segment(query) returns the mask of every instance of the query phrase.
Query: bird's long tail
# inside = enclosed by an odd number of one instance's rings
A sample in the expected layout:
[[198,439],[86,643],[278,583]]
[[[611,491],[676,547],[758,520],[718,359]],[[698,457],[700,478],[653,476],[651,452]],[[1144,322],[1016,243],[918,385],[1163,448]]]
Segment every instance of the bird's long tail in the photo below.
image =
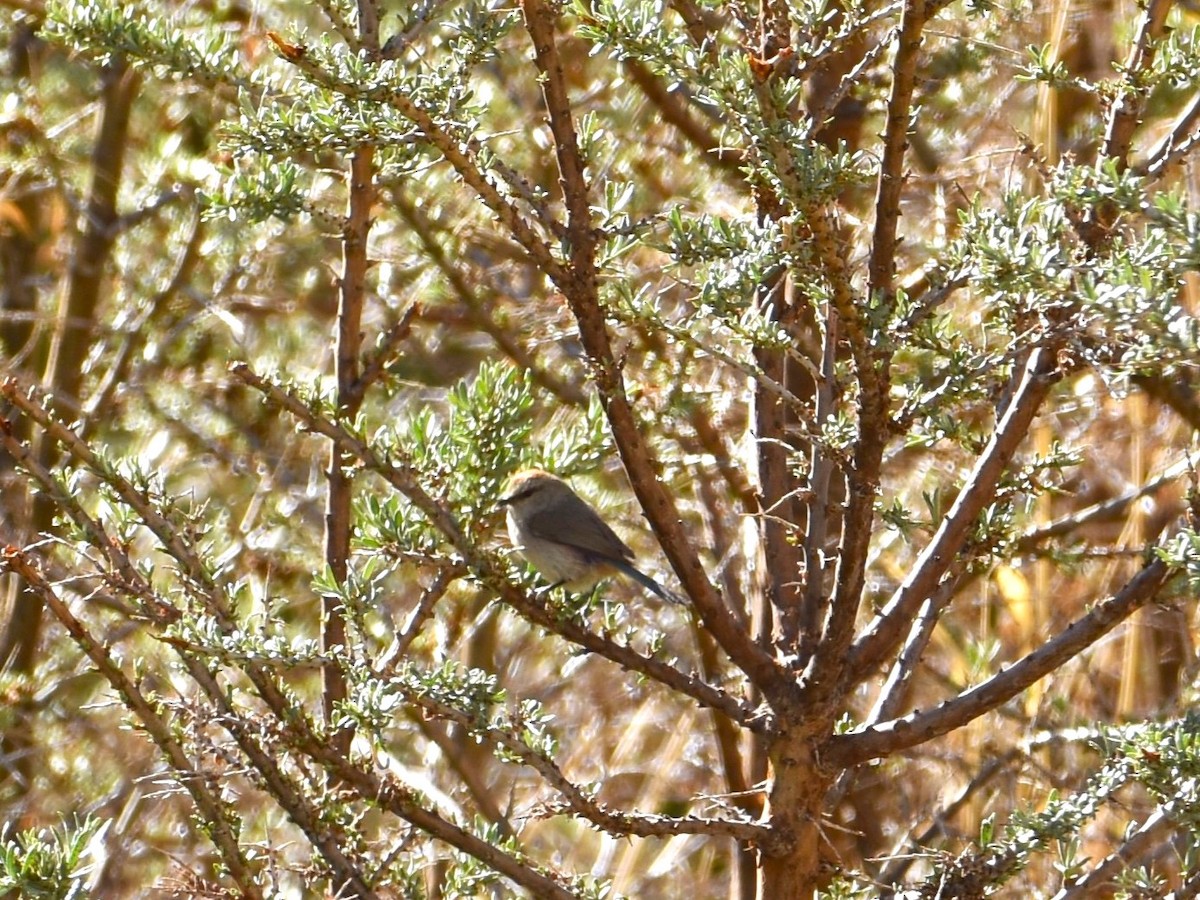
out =
[[637,582],[651,592],[670,603],[683,606],[687,603],[686,599],[662,586],[657,581],[623,560],[611,561],[621,572]]

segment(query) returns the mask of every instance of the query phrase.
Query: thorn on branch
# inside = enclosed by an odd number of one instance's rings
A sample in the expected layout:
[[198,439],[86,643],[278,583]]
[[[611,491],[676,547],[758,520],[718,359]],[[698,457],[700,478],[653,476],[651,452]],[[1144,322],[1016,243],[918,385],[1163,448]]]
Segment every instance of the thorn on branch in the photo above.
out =
[[795,49],[790,46],[785,46],[769,59],[764,59],[748,53],[748,61],[751,72],[761,83],[766,81],[795,55]]
[[307,50],[304,46],[290,43],[286,41],[277,33],[273,31],[267,31],[266,36],[274,46],[282,58],[290,62],[296,63],[304,59],[307,55]]

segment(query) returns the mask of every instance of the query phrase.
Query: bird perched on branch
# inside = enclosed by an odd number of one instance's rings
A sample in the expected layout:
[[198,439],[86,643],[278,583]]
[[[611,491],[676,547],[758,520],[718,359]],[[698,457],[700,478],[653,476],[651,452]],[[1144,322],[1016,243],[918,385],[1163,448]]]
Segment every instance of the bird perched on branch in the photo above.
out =
[[547,472],[529,468],[510,477],[505,497],[500,501],[507,509],[508,532],[513,545],[536,570],[553,583],[551,587],[562,586],[571,591],[587,591],[602,579],[618,573],[625,575],[668,602],[685,603],[683,599],[665,588],[633,565],[634,554],[588,503],[578,496],[566,482]]

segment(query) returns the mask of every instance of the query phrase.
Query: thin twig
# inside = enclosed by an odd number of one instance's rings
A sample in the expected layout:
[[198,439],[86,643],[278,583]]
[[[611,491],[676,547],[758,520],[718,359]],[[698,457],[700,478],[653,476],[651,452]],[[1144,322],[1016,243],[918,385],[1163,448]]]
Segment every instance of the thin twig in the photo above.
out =
[[1147,818],[1140,828],[1127,837],[1118,848],[1085,874],[1055,894],[1052,900],[1085,900],[1104,892],[1104,888],[1112,885],[1121,874],[1147,854],[1162,847],[1164,840],[1175,834],[1176,824],[1162,807],[1157,807]]
[[533,896],[550,900],[578,900],[578,895],[566,887],[567,880],[544,865],[535,866],[518,853],[504,849],[451,822],[422,805],[416,792],[389,775],[353,762],[337,752],[318,736],[300,728],[281,735],[294,748],[312,758],[337,782],[348,786],[374,806],[398,816],[434,837],[475,858],[527,890]]
[[381,59],[397,59],[415,42],[417,38],[435,19],[435,14],[448,4],[448,0],[425,0],[422,4],[416,8],[410,4],[406,11],[407,30],[395,34],[388,38],[381,51]]
[[1153,181],[1163,177],[1180,161],[1188,156],[1190,150],[1200,139],[1200,130],[1196,129],[1200,121],[1200,95],[1197,95],[1176,120],[1170,131],[1148,155],[1143,163],[1133,167],[1135,173]]
[[677,129],[687,141],[701,151],[701,158],[726,173],[736,175],[739,182],[743,182],[741,170],[745,163],[743,151],[723,146],[705,124],[697,119],[688,104],[686,95],[680,91],[668,91],[657,76],[638,60],[629,59],[624,62],[624,67],[633,82],[658,110],[663,120]]
[[124,552],[120,542],[111,539],[100,523],[89,514],[72,494],[67,491],[53,473],[41,464],[31,449],[13,437],[9,421],[0,420],[0,444],[16,463],[28,473],[57,508],[65,512],[88,539],[88,544],[103,553],[115,575],[105,575],[106,582],[115,590],[137,600],[140,614],[160,624],[168,624],[178,620],[181,612],[157,596],[143,575]]
[[59,444],[74,458],[103,477],[117,492],[121,500],[134,510],[171,556],[182,564],[188,577],[185,581],[201,598],[208,598],[207,588],[213,585],[204,563],[191,545],[184,540],[177,529],[155,506],[144,493],[135,488],[129,481],[116,475],[84,440],[52,416],[46,408],[42,392],[28,384],[23,384],[15,375],[9,375],[0,385],[0,395],[41,427],[49,438]]
[[372,352],[363,360],[360,372],[354,384],[351,395],[357,402],[361,402],[367,390],[383,375],[398,349],[408,338],[411,334],[413,319],[420,316],[422,306],[413,302],[404,311],[396,322],[387,329]]
[[912,624],[908,637],[880,692],[879,697],[866,720],[867,724],[872,725],[898,716],[907,696],[907,687],[940,618],[942,613],[961,585],[965,572],[965,566],[960,565],[957,572],[953,571],[946,576],[931,595],[926,599]]
[[[818,103],[810,108],[809,115],[812,121],[812,137],[819,137],[825,128],[826,122],[840,103],[861,81],[864,74],[883,54],[891,45],[898,33],[898,29],[892,29],[878,39],[842,77],[836,89],[821,97]],[[889,15],[900,4],[894,4],[886,10]]]
[[189,281],[200,258],[200,249],[206,232],[200,210],[195,209],[193,215],[191,230],[173,274],[167,285],[149,300],[143,313],[125,329],[124,339],[99,386],[86,401],[83,419],[87,435],[99,422],[98,411],[108,407],[117,389],[126,383],[130,362],[146,343],[151,333],[149,324]]
[[567,270],[521,213],[517,206],[505,197],[477,163],[477,153],[470,149],[469,143],[438,123],[433,114],[422,107],[411,97],[389,86],[365,88],[357,82],[344,80],[319,66],[303,46],[285,45],[276,40],[275,46],[281,57],[311,77],[317,83],[345,97],[388,104],[414,123],[425,139],[438,150],[463,180],[498,218],[541,270],[557,285],[566,281]]
[[1155,43],[1162,34],[1166,18],[1173,4],[1172,0],[1150,0],[1143,7],[1144,13],[1133,48],[1123,69],[1126,89],[1119,94],[1110,111],[1103,148],[1099,156],[1101,160],[1108,159],[1117,160],[1121,167],[1125,166],[1135,130],[1140,123],[1148,90],[1143,87],[1133,87],[1134,83],[1152,65],[1155,55]]
[[339,8],[338,0],[317,0],[318,4],[332,27],[350,48],[358,48],[360,45],[358,36]]
[[438,571],[432,583],[423,590],[418,602],[405,624],[375,668],[377,677],[389,682],[395,675],[397,666],[405,657],[409,648],[433,613],[436,606],[454,579],[463,573],[447,567]]
[[511,330],[496,321],[495,311],[497,306],[494,298],[485,296],[478,287],[479,280],[470,278],[453,256],[435,238],[432,225],[424,211],[411,201],[404,192],[397,188],[390,192],[394,207],[399,215],[412,229],[425,251],[446,280],[464,308],[471,323],[489,336],[500,350],[517,365],[529,373],[535,382],[565,402],[575,406],[585,405],[587,401],[586,393],[578,386],[563,379],[517,340]]
[[571,812],[587,820],[602,830],[617,836],[667,836],[685,834],[720,835],[746,841],[764,842],[772,838],[771,828],[746,820],[713,819],[699,816],[663,816],[615,811],[596,800],[568,778],[551,758],[537,751],[516,737],[523,729],[519,718],[508,728],[498,728],[482,724],[470,714],[437,700],[426,692],[408,689],[401,681],[393,685],[408,701],[433,716],[453,722],[537,772],[562,798]]
[[[836,463],[822,441],[812,440],[810,444],[809,486],[812,496],[807,502],[808,520],[803,540],[805,571],[804,597],[794,629],[788,629],[790,616],[786,610],[780,620],[790,647],[798,642],[797,668],[804,668],[816,652],[830,597],[826,590],[826,558],[830,509],[833,502],[831,494]],[[820,376],[815,380],[816,406],[815,425],[818,429],[835,417],[838,332],[838,316],[827,306]]]
[[[1123,69],[1124,75],[1122,88],[1110,110],[1104,139],[1097,161],[1097,167],[1113,160],[1120,171],[1126,169],[1134,134],[1141,121],[1149,89],[1137,83],[1154,61],[1157,40],[1162,34],[1166,18],[1173,4],[1171,0],[1149,0],[1143,6],[1144,14],[1130,55]],[[1076,227],[1088,246],[1095,250],[1106,243],[1117,214],[1116,206],[1111,203],[1099,203],[1090,207]]]
[[903,840],[903,846],[913,847],[913,852],[903,856],[899,849],[889,854],[893,861],[877,878],[878,884],[890,886],[899,883],[920,853],[926,852],[930,841],[945,830],[946,826],[975,795],[1012,764],[1013,760],[1024,760],[1024,753],[1014,748],[1000,756],[989,759],[973,776],[956,797],[937,812],[928,826],[918,835],[907,834]]

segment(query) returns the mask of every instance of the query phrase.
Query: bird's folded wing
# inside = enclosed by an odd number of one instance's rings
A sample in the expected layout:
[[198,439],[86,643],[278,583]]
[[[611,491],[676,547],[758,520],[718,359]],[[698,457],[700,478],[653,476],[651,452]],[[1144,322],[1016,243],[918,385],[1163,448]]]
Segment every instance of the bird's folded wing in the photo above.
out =
[[585,507],[581,512],[571,515],[571,528],[562,528],[563,514],[561,510],[549,510],[536,512],[527,519],[526,527],[536,537],[572,546],[610,560],[632,560],[633,552],[615,533],[612,529],[589,509]]

